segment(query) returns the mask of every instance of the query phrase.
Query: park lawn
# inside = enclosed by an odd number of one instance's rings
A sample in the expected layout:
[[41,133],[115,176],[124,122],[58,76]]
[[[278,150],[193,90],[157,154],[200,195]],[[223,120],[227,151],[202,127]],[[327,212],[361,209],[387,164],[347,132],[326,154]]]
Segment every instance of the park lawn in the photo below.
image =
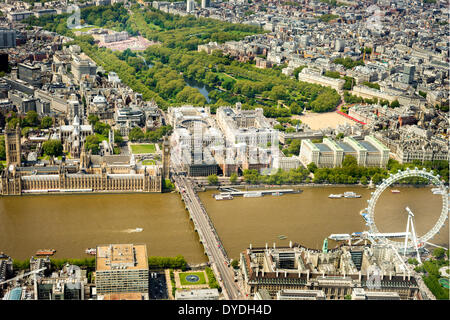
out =
[[226,74],[223,72],[218,72],[220,73],[216,73],[218,77],[221,81],[223,81],[227,79],[230,79],[235,81],[237,79],[235,79],[227,74]]
[[142,160],[142,165],[154,165],[157,163],[153,160],[144,160],[143,162]]
[[[201,285],[206,284],[205,273],[203,272],[184,272],[178,274],[180,279],[180,282],[182,286]],[[199,280],[196,282],[190,282],[186,280],[186,276],[188,276],[189,275],[195,275],[199,277]]]
[[148,24],[149,29],[159,31],[164,30],[161,27],[155,24],[147,22],[147,26]]
[[90,26],[79,28],[77,28],[73,30],[73,31],[77,32],[75,31],[85,32],[95,28],[100,28],[97,26],[92,25]]
[[151,153],[155,153],[156,149],[155,145],[153,144],[140,144],[138,145],[131,145],[132,153],[135,154]]

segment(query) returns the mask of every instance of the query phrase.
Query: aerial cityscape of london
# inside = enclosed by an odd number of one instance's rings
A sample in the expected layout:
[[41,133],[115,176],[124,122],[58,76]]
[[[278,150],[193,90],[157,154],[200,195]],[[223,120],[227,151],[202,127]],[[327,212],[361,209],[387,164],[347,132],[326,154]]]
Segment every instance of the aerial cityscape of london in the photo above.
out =
[[[140,0],[0,0],[0,306],[14,300],[181,300],[184,307],[177,314],[194,314],[213,318],[214,310],[189,307],[193,300],[224,302],[237,299],[246,313],[270,314],[270,303],[256,311],[241,304],[276,301],[349,300],[449,300],[449,123],[450,45],[448,0],[187,0],[150,1]],[[238,314],[229,305],[222,314]]]

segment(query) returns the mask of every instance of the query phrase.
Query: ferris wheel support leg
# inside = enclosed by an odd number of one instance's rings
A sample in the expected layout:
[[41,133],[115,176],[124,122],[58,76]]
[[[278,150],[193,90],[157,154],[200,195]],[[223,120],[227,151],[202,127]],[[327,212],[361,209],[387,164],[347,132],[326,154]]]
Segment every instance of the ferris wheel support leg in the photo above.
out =
[[408,216],[406,231],[406,233],[404,245],[404,249],[403,256],[406,256],[407,245],[409,234],[410,221],[410,217]]
[[415,229],[414,224],[411,216],[411,221],[412,237],[414,244],[417,256],[417,258],[420,264],[422,264],[422,263],[419,252],[418,248],[418,244]]

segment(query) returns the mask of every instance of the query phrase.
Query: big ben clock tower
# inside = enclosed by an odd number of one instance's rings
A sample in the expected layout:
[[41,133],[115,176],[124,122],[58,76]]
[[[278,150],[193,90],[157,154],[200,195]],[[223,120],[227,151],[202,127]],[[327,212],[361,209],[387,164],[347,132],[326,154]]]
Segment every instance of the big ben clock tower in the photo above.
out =
[[170,144],[169,139],[165,135],[163,142],[163,146],[162,144],[163,149],[162,156],[163,168],[162,172],[164,180],[165,179],[169,179],[170,161]]

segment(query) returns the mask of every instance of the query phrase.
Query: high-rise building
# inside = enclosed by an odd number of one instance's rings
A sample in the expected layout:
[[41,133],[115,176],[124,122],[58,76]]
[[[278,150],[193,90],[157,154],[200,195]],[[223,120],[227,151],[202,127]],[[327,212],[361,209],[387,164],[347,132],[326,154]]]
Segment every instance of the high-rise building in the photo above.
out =
[[343,52],[345,47],[345,41],[341,39],[336,39],[335,44],[335,51],[339,52]]
[[202,9],[209,7],[210,7],[210,0],[202,0],[201,4],[201,8],[204,8]]
[[146,245],[120,244],[112,244],[97,247],[96,264],[96,276],[95,280],[98,295],[104,295],[120,293],[135,293],[148,294],[149,281],[148,260]]
[[8,72],[8,64],[9,58],[7,53],[0,53],[0,71],[7,72]]
[[194,12],[195,6],[195,1],[193,0],[187,0],[186,7],[186,11],[187,13],[191,13]]
[[402,71],[400,79],[401,82],[404,83],[410,84],[413,82],[415,71],[415,66],[411,64],[405,64]]
[[16,47],[16,30],[12,29],[6,29],[2,28],[1,30],[0,28],[0,48],[7,48]]
[[18,78],[34,86],[38,86],[42,85],[42,76],[41,69],[39,66],[28,64],[23,63],[19,63],[18,66]]

